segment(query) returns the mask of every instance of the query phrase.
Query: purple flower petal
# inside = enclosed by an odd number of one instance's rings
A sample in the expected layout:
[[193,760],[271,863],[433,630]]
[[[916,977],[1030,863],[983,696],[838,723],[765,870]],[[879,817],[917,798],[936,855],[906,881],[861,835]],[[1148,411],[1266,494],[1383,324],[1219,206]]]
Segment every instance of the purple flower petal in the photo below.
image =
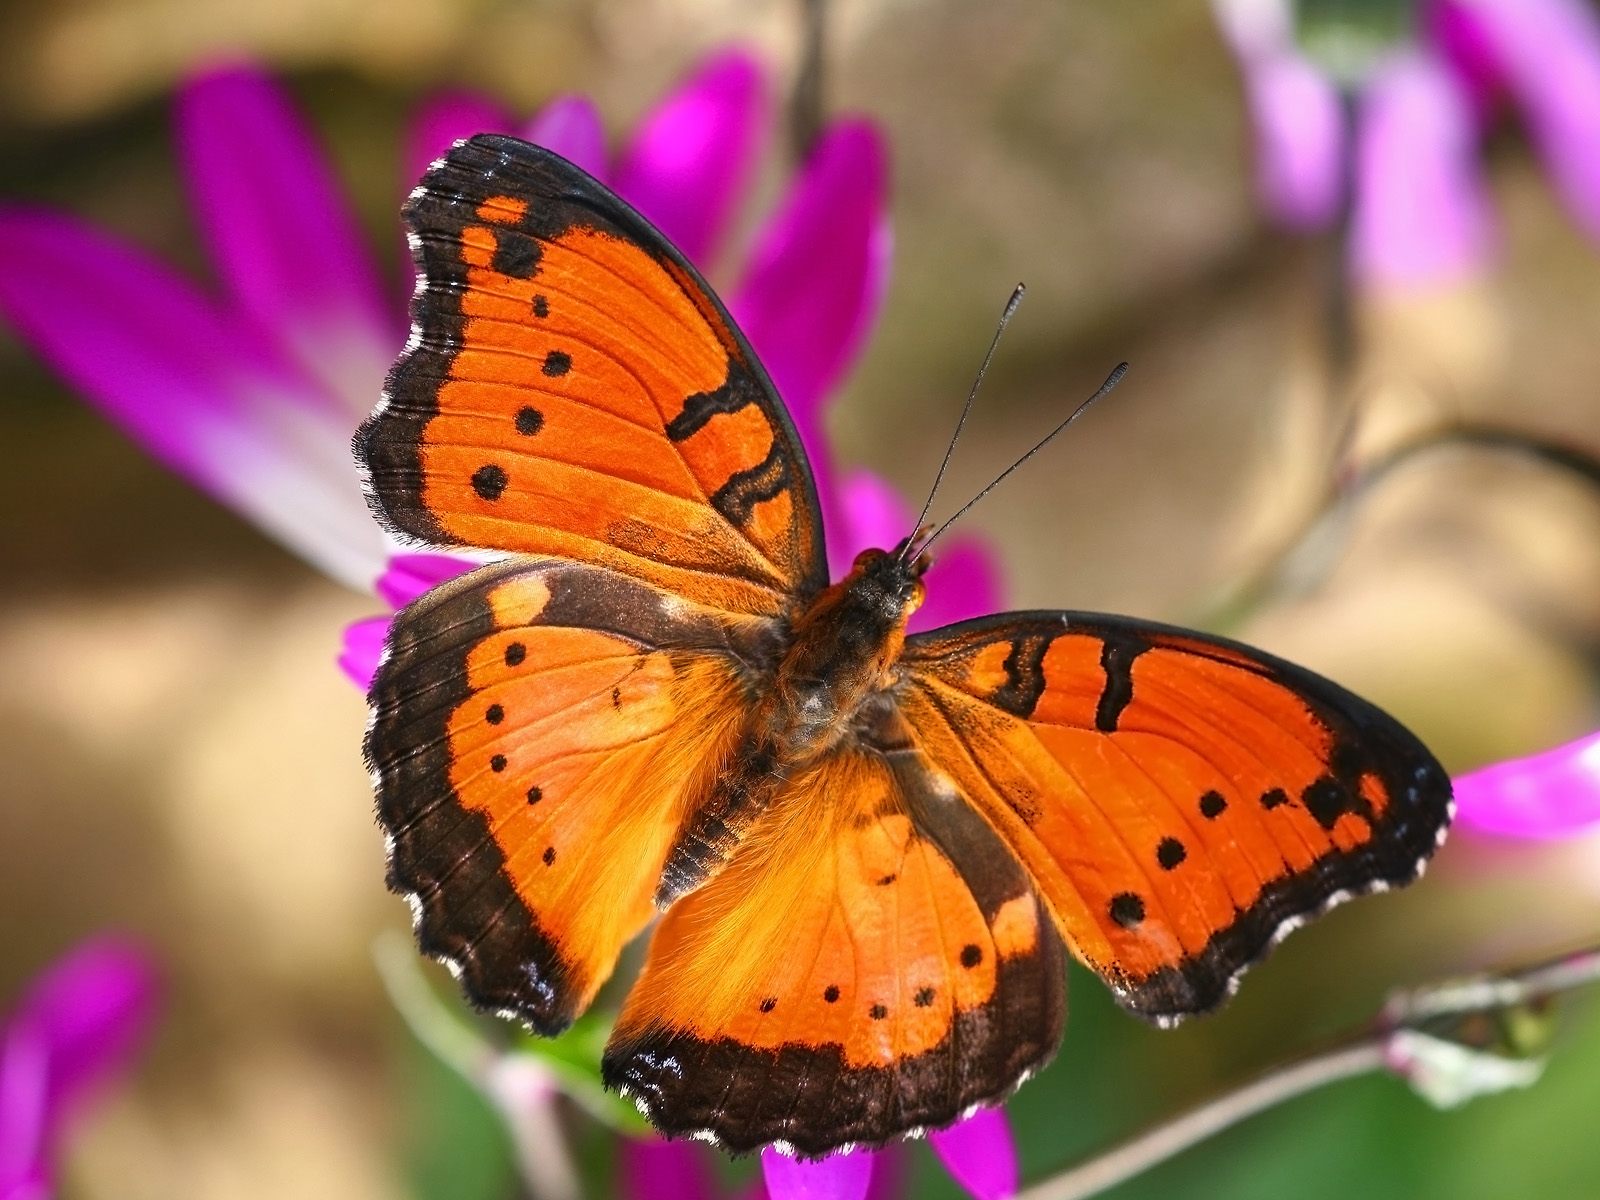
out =
[[703,267],[709,264],[734,203],[742,192],[765,135],[768,122],[764,72],[754,56],[735,49],[710,58],[683,86],[663,100],[638,128],[613,177],[613,188],[651,220],[690,260]]
[[524,139],[560,155],[602,181],[608,177],[605,133],[601,118],[591,101],[580,95],[566,95],[552,100],[527,123],[521,134]]
[[1341,189],[1340,170],[1345,136],[1343,115],[1335,86],[1296,49],[1291,8],[1281,0],[1213,0],[1213,9],[1222,32],[1239,62],[1255,140],[1256,189],[1270,218],[1291,231],[1324,229],[1335,217]]
[[834,1154],[821,1160],[805,1161],[786,1156],[768,1147],[761,1151],[761,1163],[769,1200],[864,1200],[867,1194],[876,1156],[873,1152],[860,1150]]
[[48,1049],[39,1031],[25,1025],[6,1030],[0,1045],[0,1200],[7,1200],[22,1183],[47,1177],[48,1101],[50,1083]]
[[952,536],[935,547],[933,564],[925,577],[927,597],[923,607],[914,614],[908,626],[909,632],[917,632],[1000,611],[1003,604],[1002,575],[993,552],[980,538],[973,536]]
[[1462,84],[1470,99],[1480,128],[1486,124],[1505,88],[1499,57],[1479,21],[1452,0],[1424,0],[1420,14],[1421,38],[1441,56]]
[[453,556],[437,554],[400,554],[391,558],[388,567],[376,584],[377,593],[393,610],[401,609],[435,586],[475,568],[479,563]]
[[84,943],[37,978],[18,1003],[4,1028],[4,1045],[0,1049],[0,1189],[43,1178],[46,1162],[65,1122],[104,1084],[123,1071],[146,1037],[154,1017],[157,987],[153,965],[141,949],[122,939],[103,936]]
[[994,1108],[986,1108],[946,1129],[929,1134],[930,1144],[953,1178],[977,1200],[1003,1200],[1014,1195],[1019,1187],[1019,1172],[1016,1152],[1009,1125],[1002,1111]]
[[892,243],[887,212],[887,153],[880,132],[868,121],[832,123],[818,140],[782,205],[762,230],[730,309],[773,379],[796,422],[810,457],[819,463],[826,458],[821,426],[821,404],[853,363],[880,308],[888,280]]
[[1600,240],[1600,15],[1584,0],[1458,0],[1448,5],[1453,21],[1472,30],[1472,41],[1485,57],[1492,57],[1499,75],[1522,110],[1527,127],[1566,205],[1591,239]]
[[1453,782],[1460,822],[1485,832],[1516,837],[1549,838],[1570,836],[1600,828],[1600,732],[1551,750],[1525,758],[1495,764],[1459,777]]
[[[402,196],[410,193],[432,163],[444,155],[456,141],[481,132],[502,132],[510,130],[514,124],[508,113],[490,101],[473,93],[455,92],[441,95],[430,100],[415,115],[405,136],[403,154]],[[409,245],[400,237],[402,271],[407,297],[412,293],[415,281],[415,266]]]
[[369,691],[378,669],[392,619],[389,615],[362,619],[347,626],[343,635],[342,648],[337,660],[339,668],[364,692]]
[[333,576],[364,589],[382,566],[383,541],[365,506],[347,446],[355,421],[243,324],[224,316],[192,286],[137,250],[68,217],[32,209],[0,208],[0,311],[26,342],[91,402],[164,464],[239,511]]
[[833,530],[830,566],[835,575],[841,575],[861,551],[871,548],[891,549],[911,533],[916,513],[887,481],[869,471],[857,470],[848,473],[837,493],[841,518],[829,527]]
[[200,227],[227,287],[241,308],[359,417],[365,415],[404,336],[398,311],[386,301],[373,263],[363,246],[358,226],[322,154],[281,90],[267,76],[246,67],[217,70],[193,80],[179,95],[176,120],[186,174]]
[[712,1200],[718,1194],[714,1181],[700,1149],[692,1143],[648,1138],[622,1138],[620,1152],[619,1179],[621,1200]]
[[1358,121],[1357,182],[1351,237],[1352,269],[1356,277],[1370,287],[1385,289],[1425,288],[1456,282],[1482,272],[1492,252],[1494,232],[1477,155],[1475,121],[1467,95],[1437,59],[1410,54],[1394,58],[1376,73],[1364,93]]
[[1340,177],[1345,131],[1340,102],[1335,87],[1300,55],[1287,53],[1244,62],[1246,98],[1255,136],[1255,172],[1257,192],[1269,216],[1280,225],[1295,232],[1325,229],[1335,216],[1341,191]]
[[503,108],[484,97],[468,92],[452,92],[433,97],[415,114],[405,138],[403,160],[403,190],[409,192],[433,162],[445,154],[456,141],[482,132],[505,132],[514,128],[514,121]]

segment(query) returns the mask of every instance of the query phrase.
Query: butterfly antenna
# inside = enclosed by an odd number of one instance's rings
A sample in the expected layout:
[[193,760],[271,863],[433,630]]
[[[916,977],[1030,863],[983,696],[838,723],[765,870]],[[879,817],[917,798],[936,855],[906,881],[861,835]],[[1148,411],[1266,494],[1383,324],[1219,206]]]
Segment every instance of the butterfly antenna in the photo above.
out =
[[1044,448],[1093,405],[1106,396],[1119,384],[1129,368],[1129,363],[1123,361],[1114,369],[1095,393],[1078,405],[1068,417],[1000,474],[948,519],[940,525],[912,551],[912,557],[921,555],[953,524],[1027,461]]
[[905,561],[917,531],[921,529],[942,482],[953,453],[1005,327],[1025,294],[1025,284],[1019,283],[1009,298],[999,319],[993,338],[964,404],[954,431],[927,497],[901,553],[901,561]]

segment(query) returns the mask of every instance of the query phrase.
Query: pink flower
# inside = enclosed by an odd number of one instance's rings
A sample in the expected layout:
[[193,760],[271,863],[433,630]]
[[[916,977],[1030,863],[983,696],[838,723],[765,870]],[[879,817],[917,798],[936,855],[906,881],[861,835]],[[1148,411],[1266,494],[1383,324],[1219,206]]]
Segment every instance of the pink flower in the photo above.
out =
[[153,967],[142,950],[118,938],[102,936],[81,944],[34,979],[0,1028],[0,1200],[45,1200],[52,1192],[53,1165],[67,1129],[82,1107],[107,1083],[124,1072],[149,1031],[157,999]]
[[1479,157],[1482,130],[1496,100],[1506,97],[1516,106],[1558,192],[1581,227],[1600,241],[1600,19],[1583,0],[1422,0],[1418,38],[1374,62],[1359,78],[1337,81],[1302,51],[1295,39],[1290,0],[1214,0],[1219,22],[1243,69],[1246,98],[1255,132],[1257,187],[1268,213],[1286,227],[1300,231],[1327,228],[1338,215],[1345,160],[1351,161],[1352,273],[1373,288],[1401,289],[1446,283],[1480,274],[1494,251],[1495,232]]
[[1460,823],[1487,833],[1530,838],[1557,838],[1600,829],[1600,731],[1562,746],[1532,756],[1486,766],[1455,779],[1454,787]]
[[399,297],[386,295],[333,175],[281,92],[265,77],[242,67],[206,74],[183,89],[176,106],[179,149],[193,209],[216,267],[219,287],[202,288],[136,248],[64,214],[15,205],[0,206],[0,314],[88,400],[163,463],[242,514],[337,580],[367,590],[382,568],[390,549],[367,510],[348,448],[351,432],[367,412],[403,334]]

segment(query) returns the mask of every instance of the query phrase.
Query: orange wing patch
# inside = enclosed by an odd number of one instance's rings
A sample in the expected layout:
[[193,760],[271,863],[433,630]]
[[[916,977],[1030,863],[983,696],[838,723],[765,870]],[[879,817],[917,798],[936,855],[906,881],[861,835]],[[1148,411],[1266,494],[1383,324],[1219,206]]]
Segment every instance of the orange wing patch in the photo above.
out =
[[912,1128],[947,1125],[973,1104],[998,1098],[1055,1050],[1064,1014],[1061,946],[1025,875],[977,815],[914,750],[881,756],[851,751],[825,760],[757,824],[723,872],[671,908],[655,934],[644,973],[625,1005],[604,1060],[605,1082],[633,1095],[658,1127],[670,1135],[707,1131],[735,1151],[778,1140],[805,1154],[821,1154],[844,1143],[877,1143]]
[[1027,866],[1074,953],[1106,978],[1127,1008],[1163,1023],[1215,1007],[1231,990],[1239,974],[1291,926],[1347,895],[1409,882],[1441,839],[1450,814],[1448,777],[1425,749],[1391,718],[1325,679],[1241,646],[1117,617],[1040,613],[989,618],[911,638],[904,658],[910,679],[900,703],[928,754],[952,775]]
[[703,792],[725,756],[744,710],[737,672],[740,627],[721,612],[701,609],[623,576],[577,564],[521,562],[489,566],[437,590],[398,616],[386,660],[375,682],[368,754],[377,775],[379,815],[390,839],[391,886],[413,897],[423,950],[454,965],[474,1003],[520,1016],[542,1033],[555,1034],[585,1008],[610,973],[623,944],[647,923],[663,862],[688,804]]
[[555,555],[599,563],[737,612],[778,613],[826,584],[819,515],[802,447],[769,381],[722,308],[689,265],[625,204],[558,157],[510,138],[480,137],[459,145],[428,174],[405,208],[424,284],[414,303],[414,341],[390,377],[386,406],[359,433],[356,444],[384,514],[401,532],[432,542]]

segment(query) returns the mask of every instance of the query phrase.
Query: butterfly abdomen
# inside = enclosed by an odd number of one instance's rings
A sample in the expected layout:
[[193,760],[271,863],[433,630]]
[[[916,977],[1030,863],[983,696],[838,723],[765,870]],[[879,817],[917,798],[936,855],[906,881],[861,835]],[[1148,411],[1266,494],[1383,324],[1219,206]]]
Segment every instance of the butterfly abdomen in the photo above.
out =
[[792,780],[852,736],[861,708],[892,685],[909,617],[922,599],[921,568],[882,551],[867,551],[844,580],[822,592],[795,621],[792,640],[753,706],[743,735],[710,796],[687,821],[669,855],[655,899],[660,909],[707,881],[727,861],[751,824],[770,806]]

